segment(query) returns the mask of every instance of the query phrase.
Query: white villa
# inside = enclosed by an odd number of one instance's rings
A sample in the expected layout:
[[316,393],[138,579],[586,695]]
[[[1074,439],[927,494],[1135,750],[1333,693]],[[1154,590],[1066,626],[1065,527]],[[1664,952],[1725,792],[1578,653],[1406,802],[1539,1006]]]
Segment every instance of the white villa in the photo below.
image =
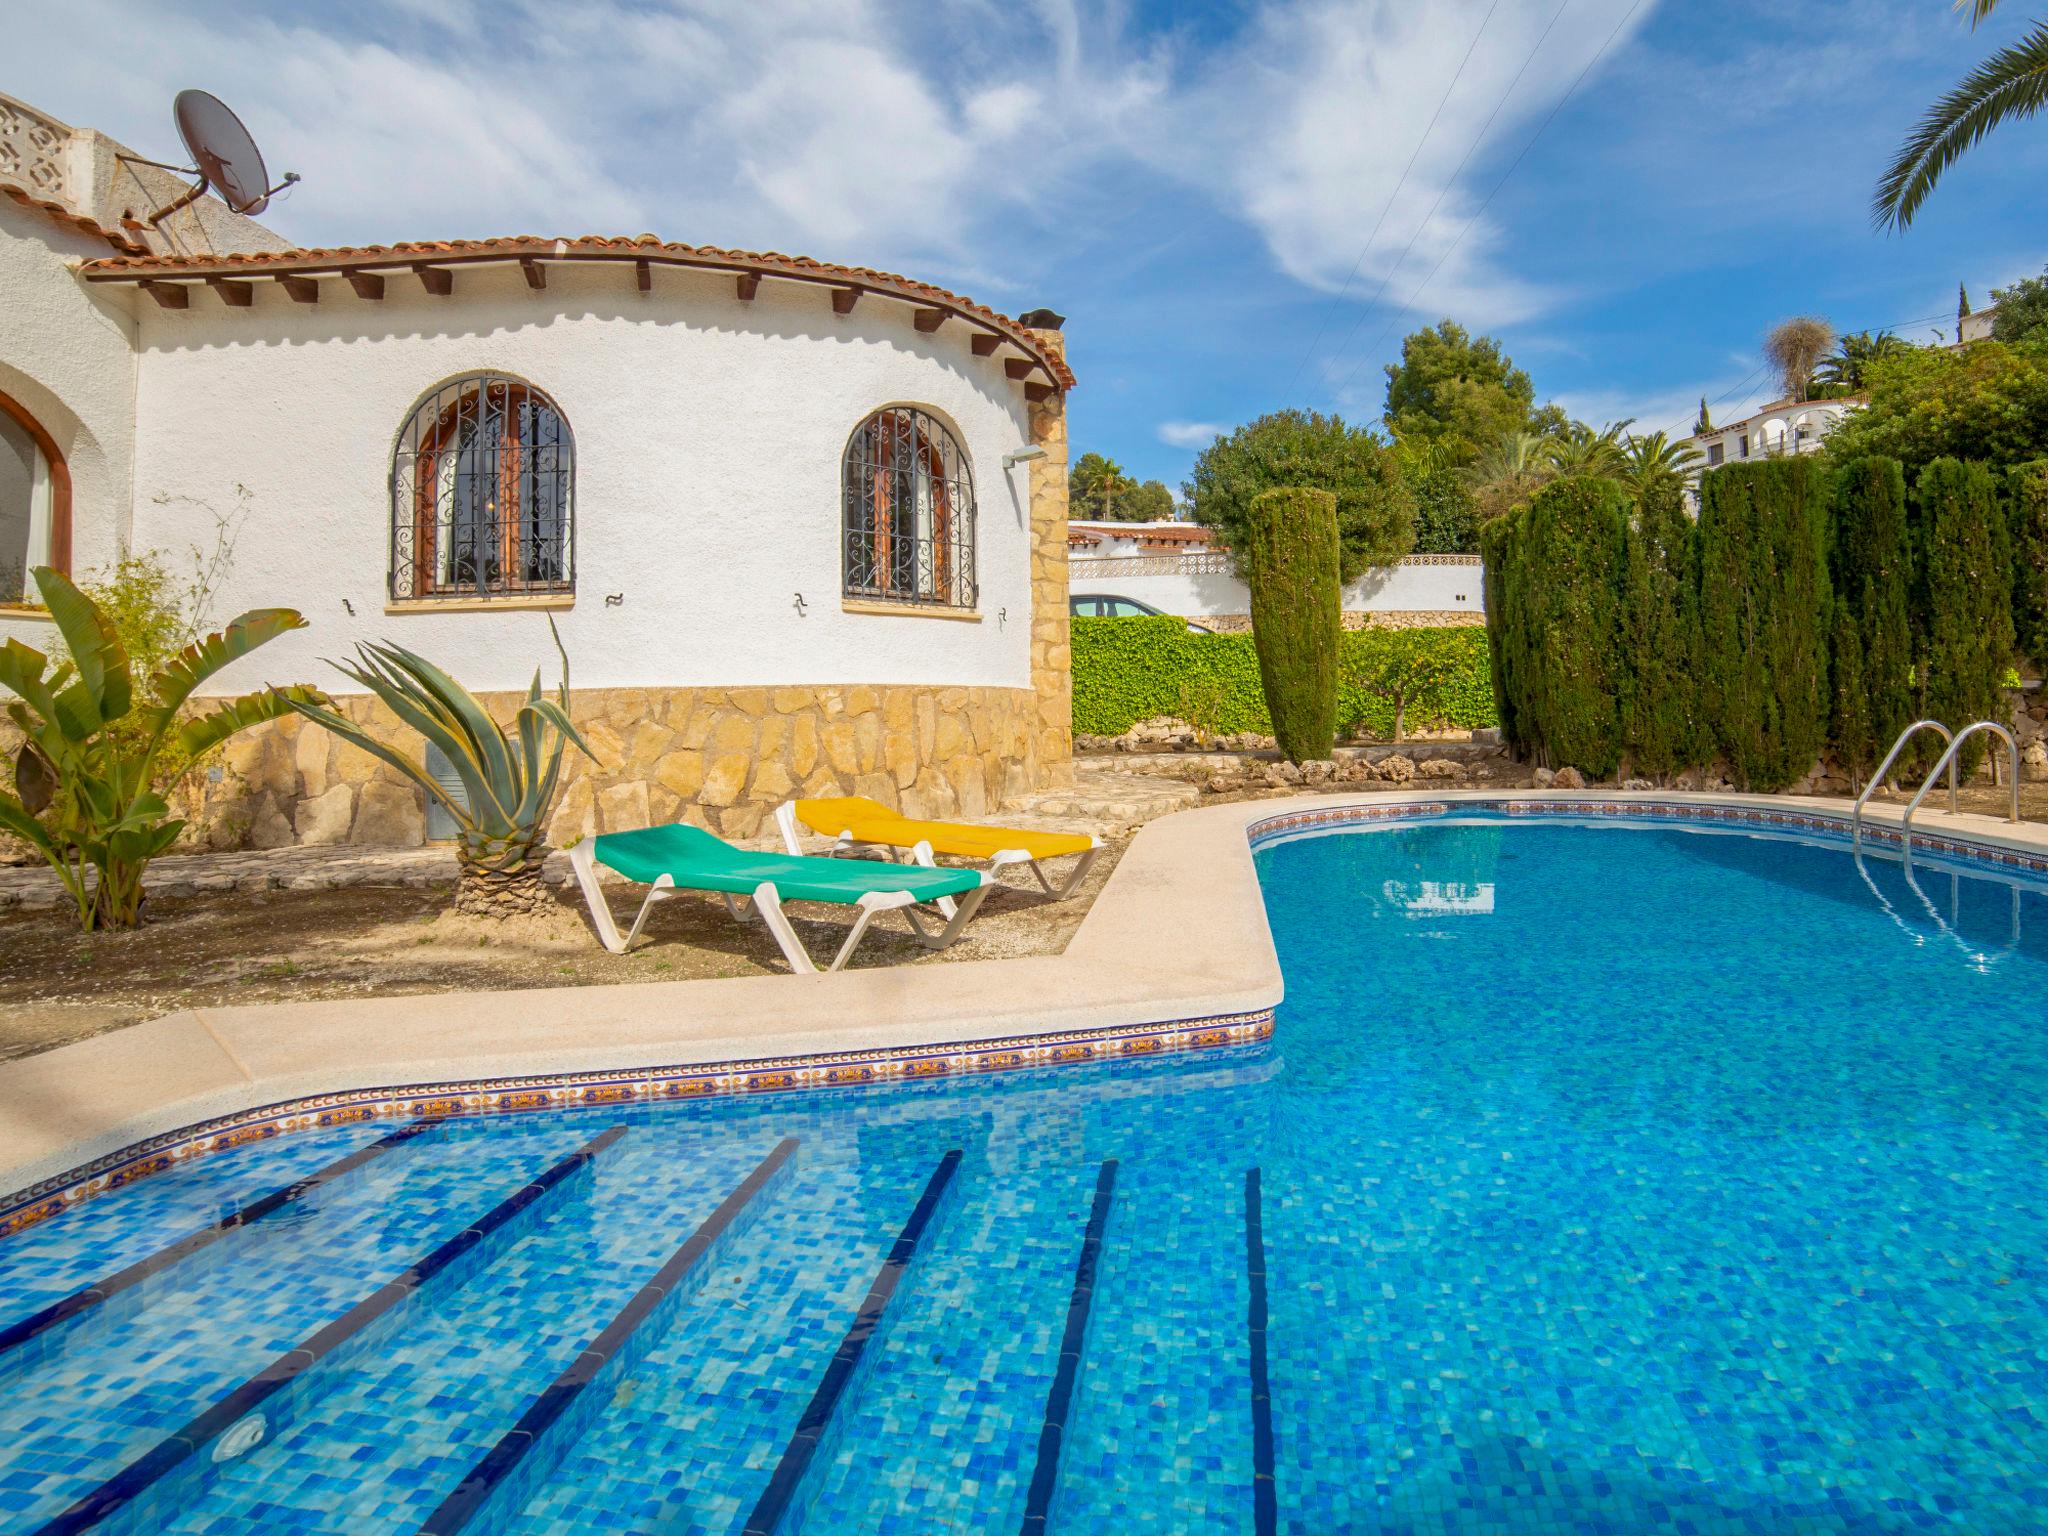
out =
[[1752,457],[1767,457],[1816,451],[1830,431],[1851,413],[1869,403],[1863,396],[1849,396],[1833,399],[1804,401],[1778,400],[1743,418],[1687,439],[1686,444],[1702,456],[1701,471]]
[[[251,607],[293,606],[312,621],[224,675],[223,689],[305,681],[342,696],[348,683],[322,661],[378,639],[425,653],[476,690],[513,690],[558,668],[547,625],[555,620],[573,665],[576,711],[603,760],[570,785],[553,837],[683,818],[744,836],[788,793],[864,793],[924,814],[977,813],[1068,771],[1065,392],[1072,384],[1056,314],[1013,319],[914,278],[806,259],[634,238],[528,236],[329,249],[301,249],[209,197],[153,225],[185,184],[105,139],[0,96],[0,633],[46,649],[53,635],[24,572],[43,563],[83,576],[132,551],[163,550],[173,565],[227,547],[212,622]],[[238,739],[206,807],[217,824],[260,844],[413,841],[423,832],[418,797],[388,770],[294,719]]]

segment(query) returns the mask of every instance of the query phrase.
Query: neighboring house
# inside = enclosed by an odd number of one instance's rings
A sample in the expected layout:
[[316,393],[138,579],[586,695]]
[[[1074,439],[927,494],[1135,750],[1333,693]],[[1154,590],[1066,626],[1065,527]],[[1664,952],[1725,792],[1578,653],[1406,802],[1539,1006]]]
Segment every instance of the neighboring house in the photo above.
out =
[[1684,443],[1701,456],[1700,471],[1745,459],[1817,451],[1826,436],[1849,414],[1868,404],[1865,396],[1848,396],[1835,399],[1802,401],[1778,400],[1742,419],[1688,439]]
[[[1078,520],[1069,523],[1069,591],[1129,597],[1163,611],[1224,630],[1249,628],[1249,590],[1233,572],[1230,556],[1214,545],[1212,529],[1183,522],[1124,523]],[[1483,622],[1482,566],[1477,555],[1419,555],[1368,573],[1343,591],[1346,622],[1352,627],[1376,624],[1406,627]]]
[[[976,813],[1069,771],[1065,392],[1072,383],[1056,315],[1011,319],[930,284],[862,268],[637,238],[516,238],[301,250],[208,197],[157,229],[145,217],[184,190],[181,180],[125,160],[120,146],[0,97],[0,564],[91,572],[129,551],[163,550],[181,569],[226,527],[233,552],[214,598],[215,623],[251,606],[294,606],[312,621],[219,677],[221,691],[292,681],[349,691],[323,659],[384,639],[426,654],[476,690],[522,691],[536,668],[555,676],[552,618],[573,661],[574,709],[602,762],[575,768],[553,838],[686,817],[743,836],[785,795],[863,793],[923,814]],[[242,824],[257,843],[418,840],[421,805],[390,770],[291,719],[234,742],[207,813]],[[16,584],[1,592],[0,633],[47,649],[54,632]]]

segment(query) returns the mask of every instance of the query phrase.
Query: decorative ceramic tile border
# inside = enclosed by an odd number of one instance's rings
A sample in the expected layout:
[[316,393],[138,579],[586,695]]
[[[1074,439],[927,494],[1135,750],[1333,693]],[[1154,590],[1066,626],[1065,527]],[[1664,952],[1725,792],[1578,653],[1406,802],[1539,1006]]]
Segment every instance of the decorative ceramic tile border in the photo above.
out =
[[0,1240],[81,1202],[198,1157],[290,1132],[398,1118],[440,1119],[526,1111],[606,1107],[757,1093],[894,1084],[1008,1070],[1122,1060],[1261,1043],[1270,1040],[1274,1025],[1273,1009],[1188,1020],[965,1042],[950,1045],[781,1057],[722,1063],[369,1088],[307,1097],[249,1110],[163,1133],[0,1199]]
[[[1246,831],[1254,849],[1304,832],[1340,829],[1344,826],[1439,817],[1458,811],[1473,811],[1519,818],[1559,817],[1689,821],[1790,831],[1848,841],[1853,827],[1847,813],[1665,801],[1473,799],[1452,805],[1436,802],[1343,807],[1278,816],[1252,824]],[[1915,830],[1913,837],[1915,855],[1932,855],[2048,875],[2048,856]],[[1871,844],[1896,849],[1903,841],[1899,827],[1866,822],[1862,839]]]

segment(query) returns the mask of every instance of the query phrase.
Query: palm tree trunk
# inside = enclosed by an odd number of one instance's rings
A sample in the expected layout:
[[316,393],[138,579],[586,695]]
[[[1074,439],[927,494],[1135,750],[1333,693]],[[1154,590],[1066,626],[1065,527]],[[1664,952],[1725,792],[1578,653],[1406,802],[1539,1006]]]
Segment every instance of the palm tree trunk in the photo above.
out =
[[557,903],[542,877],[542,863],[534,858],[505,868],[461,857],[455,910],[460,915],[500,920],[543,913],[554,909]]

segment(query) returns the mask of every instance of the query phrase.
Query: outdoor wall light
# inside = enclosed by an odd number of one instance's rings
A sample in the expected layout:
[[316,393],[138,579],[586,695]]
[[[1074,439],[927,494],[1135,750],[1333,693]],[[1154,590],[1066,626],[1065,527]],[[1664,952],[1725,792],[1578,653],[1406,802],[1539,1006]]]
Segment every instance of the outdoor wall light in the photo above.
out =
[[1020,447],[1004,455],[1001,461],[1002,467],[1007,470],[1022,462],[1033,461],[1046,457],[1047,451],[1042,445],[1031,444]]

